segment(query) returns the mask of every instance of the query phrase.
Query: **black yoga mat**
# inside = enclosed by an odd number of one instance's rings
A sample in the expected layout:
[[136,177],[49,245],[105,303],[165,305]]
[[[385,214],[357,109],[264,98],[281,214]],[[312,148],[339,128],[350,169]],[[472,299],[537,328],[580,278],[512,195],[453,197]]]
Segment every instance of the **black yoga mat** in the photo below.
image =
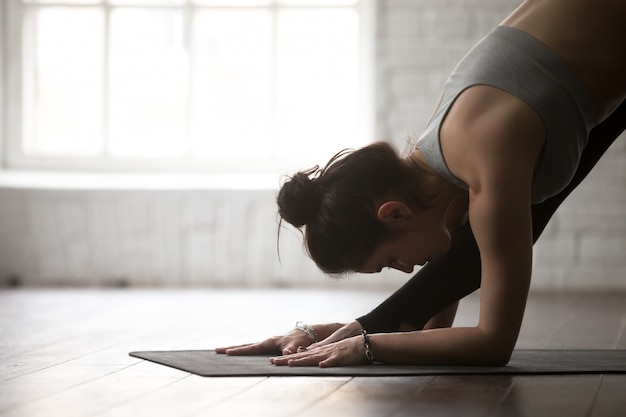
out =
[[201,376],[221,377],[264,376],[405,376],[454,374],[458,375],[471,374],[511,374],[515,375],[538,374],[626,374],[626,350],[521,350],[515,350],[509,363],[503,367],[435,366],[386,365],[382,364],[329,368],[276,366],[270,363],[267,356],[228,356],[209,350],[153,351],[131,352],[131,356],[147,360]]

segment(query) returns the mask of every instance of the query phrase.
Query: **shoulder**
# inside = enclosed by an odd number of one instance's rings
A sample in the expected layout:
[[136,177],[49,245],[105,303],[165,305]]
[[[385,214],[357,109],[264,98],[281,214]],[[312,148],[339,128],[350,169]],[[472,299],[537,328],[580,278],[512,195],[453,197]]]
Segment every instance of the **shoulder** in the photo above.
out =
[[476,191],[490,181],[512,175],[523,175],[532,177],[533,171],[544,144],[545,134],[541,118],[530,106],[513,95],[497,88],[481,85],[469,88],[460,94],[450,109],[441,126],[440,137],[442,153],[451,172],[469,186],[470,190]]

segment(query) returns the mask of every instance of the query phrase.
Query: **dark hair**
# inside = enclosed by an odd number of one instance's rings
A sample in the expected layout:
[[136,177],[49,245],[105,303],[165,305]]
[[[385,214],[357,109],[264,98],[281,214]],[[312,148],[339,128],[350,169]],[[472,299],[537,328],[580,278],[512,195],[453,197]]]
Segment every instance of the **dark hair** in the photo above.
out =
[[276,198],[281,218],[300,230],[304,227],[304,245],[309,255],[321,270],[329,274],[337,274],[359,270],[378,245],[391,238],[392,233],[377,217],[377,203],[391,193],[411,206],[424,207],[427,200],[417,189],[414,174],[389,143],[378,142],[357,150],[344,150],[335,155],[322,170],[318,167],[296,173],[283,184]]

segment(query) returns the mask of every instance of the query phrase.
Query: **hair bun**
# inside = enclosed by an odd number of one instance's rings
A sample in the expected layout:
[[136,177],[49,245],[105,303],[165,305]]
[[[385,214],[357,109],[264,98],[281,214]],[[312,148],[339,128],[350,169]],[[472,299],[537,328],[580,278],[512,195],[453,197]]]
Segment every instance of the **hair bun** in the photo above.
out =
[[317,215],[323,195],[323,188],[319,185],[317,177],[310,177],[319,171],[317,167],[311,170],[297,173],[288,179],[281,188],[278,194],[277,200],[280,216],[286,221],[294,226],[299,228],[309,223]]

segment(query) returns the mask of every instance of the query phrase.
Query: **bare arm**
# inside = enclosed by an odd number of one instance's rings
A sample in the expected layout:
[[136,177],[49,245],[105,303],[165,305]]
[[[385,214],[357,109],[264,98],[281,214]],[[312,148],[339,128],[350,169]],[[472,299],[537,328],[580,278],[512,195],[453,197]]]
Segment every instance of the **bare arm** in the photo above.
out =
[[[480,250],[483,267],[479,324],[474,327],[442,328],[419,331],[369,335],[375,360],[386,363],[416,364],[503,365],[508,361],[514,347],[522,320],[530,278],[532,242],[531,238],[529,193],[516,192],[522,189],[500,175],[498,182],[505,182],[509,191],[498,193],[488,187],[473,195],[470,207],[470,218]],[[278,365],[308,365],[331,366],[362,363],[364,356],[363,342],[360,335],[304,353],[282,358],[276,358],[272,361]]]
[[[515,345],[523,317],[530,280],[532,262],[531,189],[534,166],[543,144],[543,127],[536,113],[518,100],[496,89],[481,89],[483,106],[469,105],[460,107],[469,113],[456,116],[462,122],[451,126],[453,132],[442,130],[442,144],[447,161],[454,174],[470,186],[469,220],[480,251],[482,274],[480,314],[477,327],[443,328],[409,332],[371,335],[370,340],[376,360],[387,363],[485,365],[503,365],[508,361]],[[308,353],[274,361],[278,364],[333,366],[340,364],[362,363],[364,352],[361,338],[356,336]],[[446,135],[454,139],[446,141]],[[495,100],[492,106],[488,100]]]
[[459,97],[459,103],[468,98],[474,104],[479,101],[470,95],[478,92],[481,100],[486,102],[484,107],[468,104],[455,108],[461,113],[453,114],[455,107],[449,113],[462,123],[450,124],[447,129],[442,129],[442,144],[446,160],[453,169],[453,173],[467,183],[470,188],[469,219],[479,248],[481,260],[481,300],[479,321],[477,327],[465,328],[437,329],[405,334],[395,334],[386,339],[377,335],[371,336],[373,348],[380,344],[380,359],[386,362],[422,363],[503,364],[507,362],[515,345],[523,317],[530,280],[532,264],[531,187],[535,163],[543,145],[543,125],[534,111],[518,100],[501,91],[487,87],[475,89],[471,94]]
[[484,199],[474,196],[470,211],[470,217],[480,249],[483,268],[479,324],[475,327],[449,328],[385,335],[372,335],[370,339],[377,360],[388,363],[449,364],[478,365],[501,365],[507,362],[514,347],[522,320],[530,278],[531,260],[530,205],[521,201],[515,201],[511,195],[492,197],[489,192]]

